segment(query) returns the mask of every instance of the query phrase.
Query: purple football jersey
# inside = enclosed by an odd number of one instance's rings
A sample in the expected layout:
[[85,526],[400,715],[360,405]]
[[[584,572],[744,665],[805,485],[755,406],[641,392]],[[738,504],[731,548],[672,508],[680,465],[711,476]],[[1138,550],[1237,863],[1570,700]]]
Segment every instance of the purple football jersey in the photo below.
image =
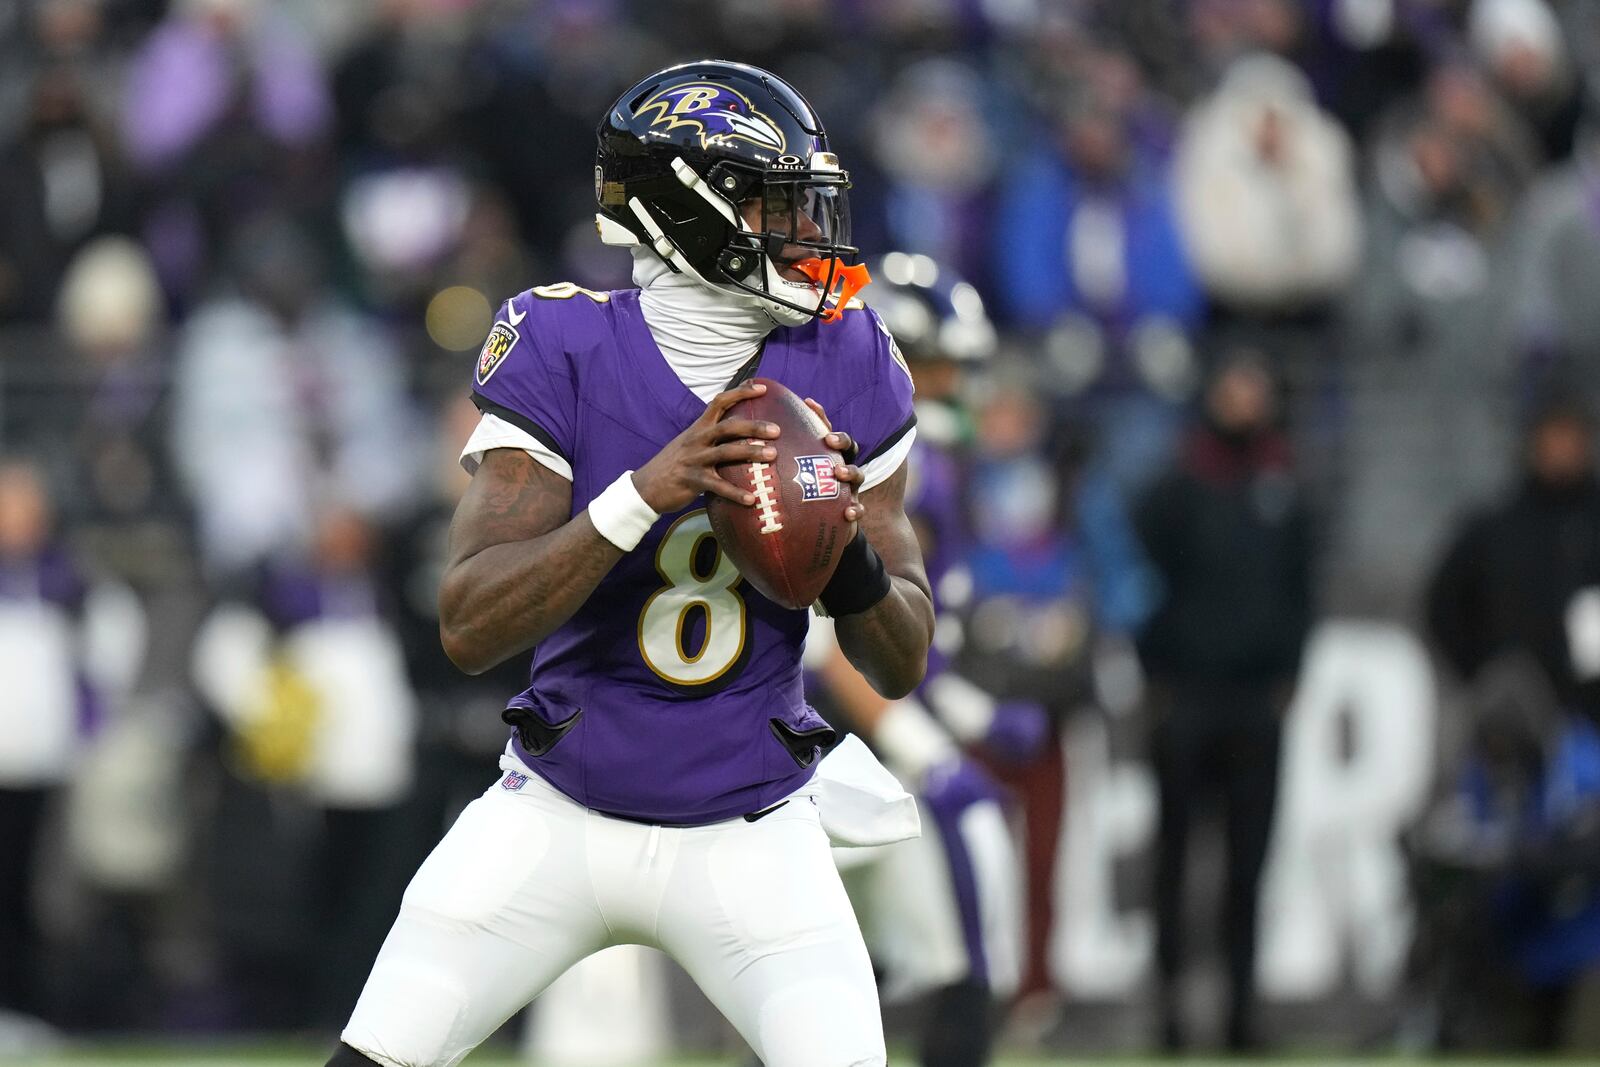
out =
[[906,490],[905,509],[916,526],[930,583],[937,587],[940,578],[963,558],[967,540],[963,517],[961,468],[954,456],[944,448],[929,442],[918,436],[910,454],[910,476]]
[[[905,509],[917,531],[927,576],[934,593],[934,606],[937,611],[942,579],[963,560],[967,548],[963,510],[961,469],[952,453],[919,437],[912,446]],[[936,645],[929,649],[924,685],[947,667],[946,658]]]
[[[661,518],[634,550],[623,557],[576,614],[535,648],[529,687],[509,703],[531,719],[539,740],[531,752],[521,730],[512,743],[527,766],[580,804],[611,815],[662,824],[699,825],[759,810],[791,792],[808,778],[827,724],[803,700],[800,664],[808,613],[781,608],[744,583],[711,534],[703,500]],[[524,292],[504,306],[477,363],[474,398],[479,407],[520,427],[571,463],[573,516],[625,471],[640,468],[703,412],[706,405],[679,380],[656,345],[640,312],[637,289],[598,294],[560,285]],[[914,425],[911,384],[874,312],[849,310],[838,323],[774,330],[753,370],[821,403],[833,422],[860,442],[862,464],[897,443]]]

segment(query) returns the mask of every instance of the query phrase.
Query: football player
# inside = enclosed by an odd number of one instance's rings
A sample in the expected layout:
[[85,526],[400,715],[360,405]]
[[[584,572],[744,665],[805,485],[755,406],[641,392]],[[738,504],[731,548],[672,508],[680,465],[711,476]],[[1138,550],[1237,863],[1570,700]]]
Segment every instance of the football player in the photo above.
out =
[[770,1067],[884,1065],[885,1053],[871,963],[829,851],[828,806],[816,765],[834,732],[803,700],[800,661],[809,613],[781,608],[746,586],[710,533],[703,500],[711,493],[748,506],[755,498],[717,475],[717,464],[772,459],[775,425],[722,415],[766,387],[747,381],[757,371],[807,397],[834,428],[827,443],[855,460],[838,468],[845,517],[859,524],[819,602],[834,619],[842,652],[886,699],[906,695],[922,680],[934,622],[928,579],[902,503],[915,424],[911,383],[875,313],[851,305],[865,268],[848,266],[847,177],[806,99],[775,75],[741,64],[708,60],[658,71],[623,94],[601,121],[595,180],[602,240],[633,248],[637,289],[596,293],[567,284],[533,288],[503,305],[475,368],[474,396],[482,416],[462,455],[475,478],[456,511],[440,594],[442,642],[455,664],[472,674],[534,648],[529,687],[509,700],[511,734],[500,780],[466,810],[416,874],[330,1065],[453,1065],[576,961],[612,943],[654,945],[676,958]]
[[[1030,702],[998,702],[947,666],[959,651],[962,636],[956,614],[942,614],[926,677],[913,696],[891,701],[872,689],[827,635],[825,622],[817,624],[807,661],[817,666],[831,708],[866,737],[914,792],[934,832],[884,850],[839,852],[842,869],[871,864],[850,879],[862,904],[873,952],[886,976],[886,998],[923,996],[928,1004],[918,1049],[923,1067],[977,1067],[989,1060],[996,1000],[1016,990],[1020,936],[1016,859],[996,786],[961,746],[976,745],[997,759],[1028,760],[1045,744],[1050,728],[1044,708]],[[927,256],[892,252],[872,268],[875,285],[866,299],[894,335],[916,382],[918,425],[905,501],[940,609],[960,606],[971,584],[961,561],[964,537],[961,461],[971,434],[960,401],[965,371],[988,360],[996,346],[995,332],[976,290]]]

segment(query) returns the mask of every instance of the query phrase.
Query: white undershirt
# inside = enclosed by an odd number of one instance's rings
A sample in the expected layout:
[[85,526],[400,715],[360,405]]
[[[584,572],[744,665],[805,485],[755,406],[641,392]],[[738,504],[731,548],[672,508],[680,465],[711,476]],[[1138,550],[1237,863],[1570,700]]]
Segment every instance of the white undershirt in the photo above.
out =
[[[683,384],[704,402],[725,389],[733,376],[752,358],[776,324],[760,307],[759,298],[743,298],[711,289],[686,276],[674,273],[658,258],[641,248],[634,248],[633,280],[640,288],[640,310],[663,357]],[[498,447],[522,448],[545,466],[571,481],[573,475],[570,463],[527,432],[492,414],[484,414],[462,451],[461,463],[469,473],[475,471],[484,453]],[[863,466],[866,489],[876,485],[895,471],[908,453],[915,436],[913,428],[884,453]]]
[[655,341],[670,367],[689,390],[705,402],[726,388],[733,376],[753,357],[776,324],[759,306],[759,298],[741,298],[710,288],[683,274],[673,274],[663,261],[644,250],[634,248],[633,280],[640,288],[639,307]]

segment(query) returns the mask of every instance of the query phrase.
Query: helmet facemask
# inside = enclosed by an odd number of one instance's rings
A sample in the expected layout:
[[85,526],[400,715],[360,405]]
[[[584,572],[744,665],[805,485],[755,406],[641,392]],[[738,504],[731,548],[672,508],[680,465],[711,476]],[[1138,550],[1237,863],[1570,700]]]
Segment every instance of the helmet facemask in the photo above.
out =
[[[777,166],[761,167],[729,160],[719,161],[703,177],[682,158],[671,161],[677,189],[656,186],[656,195],[630,197],[627,207],[651,238],[647,243],[673,270],[688,274],[712,289],[759,300],[764,310],[780,325],[797,326],[817,317],[833,322],[854,293],[868,282],[865,268],[844,263],[859,253],[849,242],[848,177],[831,153],[818,152],[808,168],[796,156],[781,156]],[[676,223],[670,236],[662,221],[679,222],[679,209],[703,212],[708,203],[715,213],[691,231]],[[699,246],[720,241],[720,249],[714,256],[694,255],[686,243]],[[678,204],[686,193],[700,203]],[[602,236],[616,232],[602,223]]]
[[[728,243],[734,254],[724,253],[717,263],[728,285],[774,304],[771,313],[781,322],[792,325],[820,316],[826,319],[837,316],[828,301],[849,277],[844,260],[858,253],[849,243],[848,177],[830,153],[816,153],[811,167],[802,167],[796,156],[781,157],[779,165],[757,172],[738,208],[740,230]],[[741,248],[755,253],[756,271]],[[840,291],[836,303],[842,305],[849,295]]]

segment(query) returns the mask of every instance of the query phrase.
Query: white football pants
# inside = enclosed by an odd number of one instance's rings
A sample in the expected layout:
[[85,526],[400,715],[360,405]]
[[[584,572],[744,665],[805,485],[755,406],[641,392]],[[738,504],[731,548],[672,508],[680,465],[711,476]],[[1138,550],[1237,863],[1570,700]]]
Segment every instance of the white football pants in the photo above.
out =
[[809,782],[769,815],[688,828],[659,827],[619,820],[588,811],[526,771],[505,777],[469,806],[416,873],[341,1040],[377,1062],[392,1067],[451,1067],[576,962],[610,944],[639,944],[660,948],[678,961],[769,1067],[882,1067],[886,1062],[878,997],[862,936],[831,857]]

